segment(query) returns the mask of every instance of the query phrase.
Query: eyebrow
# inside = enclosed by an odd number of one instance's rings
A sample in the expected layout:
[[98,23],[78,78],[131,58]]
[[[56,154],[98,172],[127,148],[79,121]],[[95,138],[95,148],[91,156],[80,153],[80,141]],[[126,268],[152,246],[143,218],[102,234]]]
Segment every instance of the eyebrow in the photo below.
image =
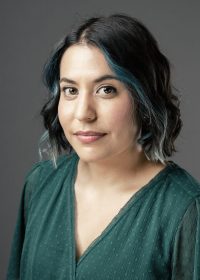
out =
[[[120,81],[121,80],[117,77],[112,75],[107,74],[102,76],[101,76],[93,81],[94,83],[98,83],[104,81],[104,80],[108,80],[112,79]],[[76,82],[72,80],[65,77],[64,77],[60,79],[60,83],[62,82],[66,82],[74,84],[76,84]]]

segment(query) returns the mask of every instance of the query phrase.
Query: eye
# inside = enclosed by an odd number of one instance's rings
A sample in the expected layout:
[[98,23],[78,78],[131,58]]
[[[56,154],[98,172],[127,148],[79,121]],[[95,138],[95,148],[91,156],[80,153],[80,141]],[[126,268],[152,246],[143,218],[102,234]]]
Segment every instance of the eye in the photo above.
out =
[[62,89],[61,87],[61,91],[65,94],[63,95],[73,95],[71,96],[75,95],[76,91],[76,89],[72,87],[63,87]]
[[102,92],[106,95],[115,94],[116,93],[116,89],[114,87],[110,86],[103,86],[105,87],[101,87],[98,91],[99,91],[102,89],[104,90]]
[[[101,87],[98,91],[98,93],[101,89],[103,94],[105,96],[109,96],[115,94],[117,91],[114,87],[110,86],[103,86],[105,87]],[[65,87],[61,88],[61,90],[65,96],[75,96],[77,93],[77,89],[72,87]]]

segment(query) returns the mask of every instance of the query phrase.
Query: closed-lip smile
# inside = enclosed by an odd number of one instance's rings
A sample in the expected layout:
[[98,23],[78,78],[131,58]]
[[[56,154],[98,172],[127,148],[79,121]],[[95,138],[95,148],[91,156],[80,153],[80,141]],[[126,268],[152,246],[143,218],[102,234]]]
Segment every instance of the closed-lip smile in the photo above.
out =
[[99,142],[98,140],[102,139],[106,135],[108,134],[106,133],[105,133],[94,131],[76,131],[78,132],[74,133],[80,142],[84,144],[90,144],[94,143]]

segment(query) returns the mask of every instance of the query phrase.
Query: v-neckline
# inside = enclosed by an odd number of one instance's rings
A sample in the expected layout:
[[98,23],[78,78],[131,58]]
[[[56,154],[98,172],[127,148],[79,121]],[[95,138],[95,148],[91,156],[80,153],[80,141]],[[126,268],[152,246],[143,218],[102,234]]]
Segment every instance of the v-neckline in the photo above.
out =
[[168,174],[169,169],[173,168],[171,167],[176,167],[177,165],[176,163],[172,161],[168,161],[168,164],[151,179],[148,183],[143,186],[130,197],[126,203],[122,206],[118,212],[112,219],[109,223],[103,230],[100,235],[97,236],[88,246],[79,258],[77,260],[76,247],[76,237],[75,233],[76,217],[76,205],[75,186],[75,182],[77,175],[79,158],[77,154],[75,152],[75,161],[73,167],[72,173],[72,177],[70,189],[71,207],[71,222],[72,232],[71,230],[72,238],[71,236],[72,243],[73,259],[74,257],[75,266],[78,267],[78,266],[86,256],[96,245],[98,243],[102,240],[111,229],[122,217],[127,212],[134,202],[135,202],[145,194],[147,190],[148,190],[155,185],[155,183],[159,181],[162,177]]

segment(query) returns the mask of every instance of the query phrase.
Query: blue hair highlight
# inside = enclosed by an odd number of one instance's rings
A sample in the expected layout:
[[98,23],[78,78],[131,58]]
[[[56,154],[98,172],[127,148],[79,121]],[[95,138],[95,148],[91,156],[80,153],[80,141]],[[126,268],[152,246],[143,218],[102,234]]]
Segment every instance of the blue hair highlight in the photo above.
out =
[[[152,150],[152,158],[154,154],[154,160],[160,160],[160,162],[165,163],[165,155],[163,154],[163,150],[164,140],[166,136],[167,131],[168,117],[167,111],[165,105],[162,109],[162,113],[157,107],[157,116],[155,111],[149,98],[145,92],[141,84],[135,76],[127,70],[120,66],[116,64],[110,56],[108,52],[102,45],[98,45],[98,46],[102,51],[110,67],[120,80],[130,88],[134,90],[135,96],[133,96],[130,92],[130,98],[131,96],[133,102],[135,98],[136,100],[143,105],[147,112],[147,117],[150,125],[152,122],[152,116],[154,120],[158,127],[163,126],[163,135],[161,135],[160,141],[158,144],[158,152],[155,148],[155,151]],[[141,136],[141,129],[140,132],[140,136],[138,137],[138,141],[142,146],[146,140],[152,136],[152,132],[147,132],[146,134]],[[149,161],[150,159],[144,150],[146,156]]]
[[[102,50],[105,57],[108,63],[112,70],[122,82],[135,91],[135,97],[139,103],[142,103],[148,111],[148,114],[151,122],[151,117],[153,113],[154,116],[154,110],[153,110],[151,102],[147,95],[145,95],[145,93],[141,84],[135,76],[131,73],[122,67],[116,64],[110,56],[110,55],[106,49],[101,45],[98,47]],[[131,97],[133,98],[132,94]]]

